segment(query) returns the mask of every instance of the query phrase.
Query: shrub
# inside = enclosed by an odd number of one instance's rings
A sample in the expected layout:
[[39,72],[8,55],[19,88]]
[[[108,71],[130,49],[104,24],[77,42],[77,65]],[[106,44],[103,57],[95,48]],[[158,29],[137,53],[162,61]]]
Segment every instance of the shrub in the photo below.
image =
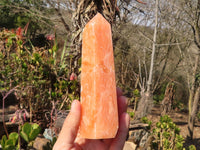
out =
[[[23,31],[19,31],[15,32],[6,30],[0,31],[0,48],[2,48],[0,52],[0,91],[8,91],[11,89],[15,88],[15,91],[20,101],[21,108],[25,108],[30,110],[30,116],[32,122],[32,116],[36,117],[39,115],[34,115],[35,113],[48,110],[52,107],[52,102],[57,102],[57,108],[60,109],[64,108],[69,109],[70,104],[73,99],[79,99],[79,83],[77,77],[70,81],[70,76],[72,68],[70,68],[69,61],[72,61],[73,56],[69,54],[65,48],[66,44],[63,49],[61,57],[58,57],[57,53],[58,51],[57,41],[55,40],[51,48],[49,49],[45,47],[39,48],[33,46],[29,39],[23,36]],[[76,72],[73,74],[77,74]]]
[[21,132],[20,130],[20,135],[28,144],[28,146],[33,146],[33,142],[38,135],[41,131],[41,129],[39,125],[35,123],[34,124],[26,123],[22,126]]
[[[20,137],[18,133],[14,132],[10,133],[8,138],[4,135],[1,140],[1,145],[3,150],[12,150],[19,149],[20,147],[19,138],[23,138],[27,144],[27,147],[32,147],[33,145],[33,143],[35,139],[41,131],[41,129],[39,125],[35,123],[33,124],[31,124],[27,122],[28,123],[25,123],[22,127],[21,125],[21,130],[19,131],[20,133]],[[53,145],[55,143],[54,141]]]
[[179,128],[173,123],[171,118],[168,116],[166,115],[161,117],[159,122],[156,123],[156,126],[153,130],[153,135],[155,139],[152,144],[153,149],[157,149],[162,150],[162,149],[171,150],[183,150],[183,147],[184,139],[180,134],[179,136],[180,130],[180,128]]
[[19,138],[18,133],[14,132],[13,132],[11,134],[10,132],[8,139],[5,134],[4,136],[3,136],[1,140],[1,145],[3,150],[12,150],[16,148],[17,147],[16,144],[17,146],[18,136]]
[[148,120],[148,118],[146,117],[142,117],[141,120],[143,123],[148,124],[147,129],[150,130],[151,128],[152,121]]
[[193,145],[191,145],[187,148],[190,150],[196,150],[196,147]]

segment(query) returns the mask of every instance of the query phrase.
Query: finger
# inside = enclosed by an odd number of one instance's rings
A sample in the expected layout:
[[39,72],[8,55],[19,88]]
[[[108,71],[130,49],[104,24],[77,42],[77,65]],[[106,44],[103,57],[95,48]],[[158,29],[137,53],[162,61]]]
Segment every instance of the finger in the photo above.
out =
[[124,96],[120,96],[120,98],[119,96],[117,100],[118,102],[118,113],[119,117],[120,117],[122,113],[126,112],[127,108],[127,98]]
[[[125,112],[126,112],[127,106],[127,98],[124,96],[121,95],[123,94],[121,89],[119,88],[117,88],[117,93],[118,99],[117,97],[118,109],[118,115],[120,119],[121,114]],[[104,143],[108,145],[110,145],[110,143],[114,140],[112,139],[107,139],[103,140]]]
[[118,132],[115,138],[115,140],[114,138],[111,144],[110,150],[122,150],[124,146],[124,142],[125,143],[129,128],[130,117],[129,116],[127,113],[123,113],[120,117],[120,123]]
[[[71,110],[68,116],[65,121],[61,131],[63,138],[64,138],[67,140],[64,142],[69,143],[74,143],[75,138],[76,138],[79,126],[81,114],[81,109],[80,102],[76,100],[72,102]],[[68,137],[70,138],[66,138],[66,134]]]
[[65,122],[64,123],[61,131],[57,141],[56,144],[60,146],[58,147],[66,147],[74,144],[74,141],[77,135],[78,130],[80,121],[81,113],[81,109],[80,102],[78,100],[74,100],[71,106],[71,109],[69,114],[65,120]]

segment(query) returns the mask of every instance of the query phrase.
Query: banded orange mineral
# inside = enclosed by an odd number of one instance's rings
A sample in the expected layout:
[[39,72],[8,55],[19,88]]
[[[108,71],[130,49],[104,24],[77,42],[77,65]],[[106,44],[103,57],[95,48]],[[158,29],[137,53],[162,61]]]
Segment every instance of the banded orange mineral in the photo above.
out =
[[112,40],[111,26],[101,14],[97,13],[86,25],[83,32],[82,49],[82,57],[81,90],[81,119],[79,131],[79,136],[83,138],[96,139],[115,138],[118,128],[118,113],[116,91],[115,74],[113,53]]

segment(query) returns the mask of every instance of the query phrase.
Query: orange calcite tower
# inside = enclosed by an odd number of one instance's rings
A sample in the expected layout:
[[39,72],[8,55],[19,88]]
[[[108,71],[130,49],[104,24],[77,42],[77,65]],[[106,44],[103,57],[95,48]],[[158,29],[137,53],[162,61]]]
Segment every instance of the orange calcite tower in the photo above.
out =
[[89,21],[86,25],[83,32],[82,55],[81,90],[81,119],[79,131],[79,136],[83,138],[96,139],[115,138],[118,128],[118,113],[117,102],[116,89],[115,76],[114,63],[113,52],[112,39],[111,26],[99,12],[94,18]]

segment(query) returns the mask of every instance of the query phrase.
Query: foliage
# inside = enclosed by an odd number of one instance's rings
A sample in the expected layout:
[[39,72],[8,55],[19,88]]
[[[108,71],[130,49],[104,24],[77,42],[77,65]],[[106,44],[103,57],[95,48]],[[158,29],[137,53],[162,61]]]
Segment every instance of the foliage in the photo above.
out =
[[38,135],[41,131],[41,129],[39,125],[35,123],[34,124],[26,123],[22,126],[22,128],[20,132],[20,136],[27,142],[29,146],[32,146],[33,144],[33,142]]
[[167,82],[163,84],[162,84],[160,88],[155,91],[156,95],[155,93],[153,96],[154,103],[159,103],[164,99],[165,95],[165,91],[167,87],[168,83]]
[[172,107],[174,109],[182,111],[185,109],[184,104],[180,101],[179,101],[176,99],[174,99]]
[[147,129],[150,130],[152,123],[153,122],[147,119],[149,118],[145,117],[142,117],[141,120],[143,123],[148,124]]
[[187,148],[190,150],[196,150],[196,147],[193,145],[191,145]]
[[29,21],[30,23],[29,28],[31,33],[29,34],[35,34],[36,31],[47,27],[44,26],[48,26],[49,23],[50,25],[50,20],[43,16],[43,14],[49,14],[50,10],[48,10],[44,1],[40,0],[14,0],[16,1],[10,0],[1,0],[0,3],[1,8],[0,11],[0,27],[5,27],[9,29],[13,28],[17,28],[19,26],[25,26]]
[[128,113],[130,117],[130,118],[134,118],[135,113],[132,111],[130,112],[128,112]]
[[12,132],[11,134],[10,132],[8,139],[7,139],[6,135],[3,136],[1,140],[1,145],[3,150],[11,150],[15,149],[17,144],[18,138],[19,137],[18,133],[14,132]]
[[180,130],[180,128],[178,128],[169,116],[166,115],[161,117],[159,122],[156,123],[156,127],[153,130],[153,135],[155,139],[152,144],[153,149],[157,149],[161,150],[163,149],[172,150],[182,150],[183,148],[184,139],[180,134],[179,136]]
[[163,93],[159,95],[155,94],[153,97],[154,103],[156,104],[162,101],[163,100],[165,95]]
[[[19,135],[18,133],[14,132],[10,133],[8,139],[7,139],[6,135],[3,136],[1,140],[1,145],[3,150],[9,150],[18,149],[20,143],[17,144],[17,141],[18,143],[20,137],[23,138],[27,143],[28,147],[31,146],[33,146],[33,142],[38,135],[41,131],[41,127],[37,124],[36,123],[32,124],[31,124],[27,122],[28,123],[25,123],[22,127],[21,125],[20,136]],[[55,143],[56,139],[55,139],[49,144],[51,145]]]
[[135,97],[140,97],[140,91],[138,89],[134,89],[136,90],[133,90],[133,93]]
[[68,53],[67,54],[68,49],[63,48],[62,56],[66,59],[60,59],[57,54],[58,50],[58,46],[56,40],[54,41],[52,46],[50,49],[34,47],[30,41],[30,40],[23,36],[23,31],[20,32],[20,34],[17,32],[7,30],[3,30],[0,34],[0,40],[2,49],[0,52],[0,90],[4,90],[7,91],[14,88],[19,99],[21,104],[20,104],[22,108],[28,108],[30,111],[30,117],[34,116],[37,117],[37,115],[33,115],[39,111],[45,111],[52,107],[52,102],[58,102],[59,109],[63,108],[68,109],[72,99],[79,99],[79,83],[76,78],[70,79],[70,73],[69,63],[66,58],[71,61],[72,56]]

